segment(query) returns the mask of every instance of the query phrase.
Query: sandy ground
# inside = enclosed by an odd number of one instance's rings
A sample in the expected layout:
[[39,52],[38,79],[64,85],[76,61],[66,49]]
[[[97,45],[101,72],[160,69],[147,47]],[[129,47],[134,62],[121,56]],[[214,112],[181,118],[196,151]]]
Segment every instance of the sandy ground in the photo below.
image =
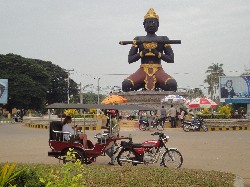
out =
[[[183,168],[211,170],[230,172],[240,176],[245,180],[245,186],[250,186],[250,131],[208,132],[184,132],[181,128],[176,129],[167,129],[163,132],[170,136],[169,147],[177,147],[182,154],[184,159]],[[25,127],[21,124],[0,124],[0,162],[12,162],[35,163],[58,163],[57,159],[47,156],[47,153],[50,149],[48,143],[49,132],[45,129],[36,129]],[[140,143],[146,140],[157,138],[151,136],[149,131],[143,132],[136,129],[121,129],[121,135],[127,136],[131,134],[133,138],[133,142]],[[106,156],[97,158],[97,164],[107,164],[110,159]],[[89,131],[87,132],[89,139],[95,142],[94,135],[99,131]]]

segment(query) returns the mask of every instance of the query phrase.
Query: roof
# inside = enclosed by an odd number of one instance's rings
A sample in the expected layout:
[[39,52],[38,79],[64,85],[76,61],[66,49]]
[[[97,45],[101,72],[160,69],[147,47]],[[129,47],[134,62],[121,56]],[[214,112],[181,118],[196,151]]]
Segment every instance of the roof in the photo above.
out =
[[120,105],[98,104],[72,104],[58,103],[54,103],[49,105],[45,108],[50,109],[88,109],[92,108],[99,109],[106,109],[123,110],[143,110],[148,111],[153,110],[151,111],[156,110],[153,108],[144,106],[128,104],[124,105]]

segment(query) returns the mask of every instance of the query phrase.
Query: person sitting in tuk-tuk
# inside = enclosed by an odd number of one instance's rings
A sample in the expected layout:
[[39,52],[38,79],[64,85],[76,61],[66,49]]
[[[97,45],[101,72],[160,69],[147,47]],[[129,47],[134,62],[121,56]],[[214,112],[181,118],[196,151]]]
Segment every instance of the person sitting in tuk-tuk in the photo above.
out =
[[88,148],[87,141],[87,135],[85,134],[81,134],[80,136],[74,132],[76,132],[78,128],[76,126],[72,128],[70,124],[71,124],[72,120],[71,116],[66,116],[64,120],[63,119],[63,124],[62,131],[64,132],[68,132],[71,134],[64,134],[64,137],[63,135],[64,140],[69,141],[81,141],[82,138],[82,142],[83,146],[85,149]]

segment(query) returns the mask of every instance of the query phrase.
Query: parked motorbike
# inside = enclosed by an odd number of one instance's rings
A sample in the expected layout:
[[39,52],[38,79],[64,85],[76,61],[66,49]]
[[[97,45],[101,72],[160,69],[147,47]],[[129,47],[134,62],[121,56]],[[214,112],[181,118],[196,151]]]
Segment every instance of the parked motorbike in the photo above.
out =
[[185,132],[189,132],[191,130],[196,131],[200,131],[201,127],[206,133],[208,129],[204,124],[204,122],[203,118],[198,117],[200,118],[195,118],[189,121],[187,121],[185,120],[182,124],[183,129]]
[[143,131],[152,129],[156,129],[160,131],[163,131],[164,129],[164,125],[162,121],[158,117],[154,117],[156,118],[152,121],[151,120],[151,124],[149,121],[143,120],[139,120],[139,129]]
[[23,122],[23,119],[20,115],[16,114],[13,116],[14,122]]
[[117,161],[120,166],[127,165],[131,165],[135,166],[138,164],[150,164],[157,163],[160,159],[160,166],[162,166],[172,168],[180,168],[183,162],[183,158],[181,154],[178,150],[177,148],[168,148],[166,144],[169,140],[169,136],[167,136],[163,133],[157,132],[154,133],[150,135],[157,135],[159,136],[158,140],[150,140],[146,141],[141,144],[135,143],[132,142],[131,138],[129,142],[123,141],[121,141],[121,150],[118,154],[117,159]]

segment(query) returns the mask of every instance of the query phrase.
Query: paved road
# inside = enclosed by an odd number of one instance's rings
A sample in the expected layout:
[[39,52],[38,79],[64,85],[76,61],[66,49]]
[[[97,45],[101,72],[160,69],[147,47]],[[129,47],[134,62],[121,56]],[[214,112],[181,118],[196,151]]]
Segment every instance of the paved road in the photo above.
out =
[[[186,168],[225,171],[234,173],[244,178],[248,186],[250,186],[250,131],[235,131],[223,132],[219,131],[215,132],[191,132],[187,133],[178,128],[179,129],[166,129],[165,131],[170,137],[169,147],[175,147],[179,149],[182,154],[184,159],[184,163],[182,167]],[[36,129],[25,127],[17,123],[15,124],[0,124],[0,162],[6,162],[45,163],[58,163],[58,160],[47,156],[47,152],[49,151],[48,140],[48,129]],[[153,132],[142,132],[137,129],[121,129],[121,135],[127,136],[131,134],[134,142],[140,143],[149,139],[154,139],[150,134]],[[97,157],[97,164],[107,164],[109,161],[109,157]],[[95,143],[94,135],[98,131],[88,131],[88,137]]]

